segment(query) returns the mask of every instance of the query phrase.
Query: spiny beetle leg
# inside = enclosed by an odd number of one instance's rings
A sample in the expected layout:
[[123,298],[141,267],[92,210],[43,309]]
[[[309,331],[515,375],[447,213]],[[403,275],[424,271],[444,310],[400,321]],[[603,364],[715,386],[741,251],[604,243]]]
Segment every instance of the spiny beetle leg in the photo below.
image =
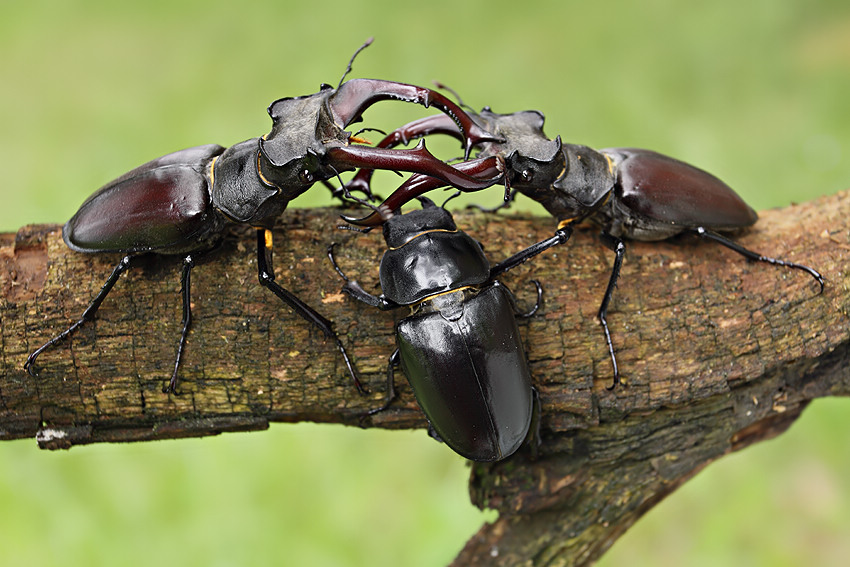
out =
[[168,385],[163,388],[163,393],[168,393],[179,394],[176,390],[178,379],[178,372],[186,342],[192,319],[191,314],[191,271],[195,264],[193,256],[190,254],[184,258],[181,276],[181,290],[183,306],[183,314],[181,335],[178,346],[176,358],[172,375]]
[[519,318],[529,318],[535,315],[542,304],[543,288],[538,280],[531,280],[531,283],[535,286],[537,295],[535,305],[528,311],[522,312],[518,305],[517,295],[504,284],[496,280],[493,285],[498,285],[504,289],[511,304],[515,314]]
[[619,370],[607,321],[607,311],[615,288],[618,280],[625,252],[625,244],[623,240],[604,233],[601,235],[603,241],[609,248],[615,252],[615,258],[608,284],[605,291],[602,302],[599,309],[597,317],[603,329],[608,350],[612,362],[613,372],[613,380],[611,385],[607,387],[608,391],[615,389],[620,383]]
[[515,267],[552,247],[566,243],[572,235],[572,227],[566,226],[556,230],[555,235],[551,237],[536,243],[510,257],[491,268],[490,275],[491,279]]
[[691,231],[703,238],[717,242],[753,261],[763,262],[779,266],[802,270],[814,278],[820,286],[819,294],[823,292],[825,286],[825,282],[823,276],[819,272],[808,266],[762,255],[746,248],[731,240],[719,234],[702,227],[697,227]]
[[340,268],[335,259],[334,250],[336,243],[332,243],[328,246],[327,253],[329,258],[335,270],[345,282],[343,286],[342,291],[354,298],[366,304],[384,311],[398,308],[402,306],[388,300],[382,296],[376,296],[366,291],[358,281],[349,279]]
[[93,319],[97,311],[106,297],[113,287],[122,273],[130,267],[131,257],[132,256],[128,255],[123,257],[115,267],[101,289],[87,307],[80,318],[67,329],[31,353],[24,364],[24,368],[30,376],[37,377],[34,367],[35,362],[39,355],[49,348],[66,339],[85,323]]
[[260,284],[274,293],[285,303],[291,307],[298,315],[318,328],[330,339],[334,340],[358,391],[366,395],[367,391],[360,382],[353,365],[341,341],[333,328],[333,324],[296,296],[276,283],[274,273],[272,261],[273,249],[272,232],[267,229],[257,229],[258,264],[258,276]]
[[363,415],[361,419],[361,423],[366,418],[386,410],[397,397],[397,392],[395,386],[395,370],[400,364],[400,352],[397,348],[390,357],[388,361],[386,377],[386,395],[384,404],[377,408],[373,408]]

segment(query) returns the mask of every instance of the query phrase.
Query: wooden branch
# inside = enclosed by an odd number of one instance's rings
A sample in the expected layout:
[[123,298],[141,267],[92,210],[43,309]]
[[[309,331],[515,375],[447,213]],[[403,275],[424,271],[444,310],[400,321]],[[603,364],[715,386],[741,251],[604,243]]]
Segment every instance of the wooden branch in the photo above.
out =
[[[850,291],[850,192],[809,203],[763,213],[759,224],[737,240],[751,249],[815,267],[828,279],[824,294],[806,273],[747,261],[722,246],[688,237],[662,243],[629,243],[620,282],[608,317],[625,384],[611,393],[611,365],[595,315],[609,275],[612,253],[600,244],[592,228],[577,231],[571,242],[507,274],[503,279],[524,301],[532,302],[531,274],[543,283],[545,296],[541,314],[521,324],[542,405],[542,458],[532,462],[522,453],[502,464],[473,466],[471,493],[475,504],[500,510],[499,520],[483,527],[456,559],[458,565],[537,563],[584,566],[598,558],[636,519],[705,465],[724,454],[784,431],[812,398],[850,393],[848,350]],[[372,394],[357,394],[335,347],[257,283],[253,233],[239,230],[193,271],[193,323],[181,372],[180,396],[161,394],[172,365],[180,331],[179,258],[152,258],[124,274],[92,323],[40,357],[38,379],[21,370],[27,355],[78,317],[120,257],[72,253],[64,246],[57,226],[31,226],[0,237],[1,334],[0,440],[36,436],[43,448],[66,448],[77,444],[208,435],[230,430],[263,429],[271,421],[319,421],[358,424],[364,411],[381,403],[387,358],[394,348],[394,314],[379,312],[339,294],[341,282],[324,255],[328,242],[338,241],[337,256],[344,270],[368,286],[376,283],[382,237],[335,230],[338,210],[287,210],[277,235],[275,264],[278,281],[334,321]],[[553,219],[458,213],[457,223],[483,242],[493,262],[553,233]],[[425,421],[407,384],[400,384],[401,399],[367,425],[392,428],[424,427]]]

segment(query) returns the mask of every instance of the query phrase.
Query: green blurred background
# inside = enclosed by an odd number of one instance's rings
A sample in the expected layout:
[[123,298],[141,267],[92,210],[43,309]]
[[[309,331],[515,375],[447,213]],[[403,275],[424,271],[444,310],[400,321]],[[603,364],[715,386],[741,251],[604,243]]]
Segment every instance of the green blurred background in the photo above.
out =
[[[850,5],[845,0],[731,1],[483,2],[275,2],[31,2],[0,3],[0,163],[2,167],[0,230],[12,231],[28,223],[63,223],[95,188],[146,160],[183,147],[212,142],[228,145],[270,130],[265,108],[275,98],[315,92],[320,82],[336,84],[352,51],[369,35],[377,41],[357,59],[353,75],[425,84],[436,78],[457,89],[474,108],[489,105],[501,113],[534,107],[547,113],[547,134],[594,146],[641,146],[665,152],[712,171],[738,190],[758,210],[839,192],[850,184]],[[468,504],[465,462],[420,432],[391,432],[302,424],[272,426],[270,431],[206,439],[78,448],[64,453],[40,452],[32,440],[0,443],[0,565],[440,565],[448,562],[488,515]],[[788,434],[712,465],[650,513],[611,549],[600,565],[845,565],[850,553],[850,463],[847,400],[816,401]],[[388,102],[365,116],[387,127],[424,114],[422,109]],[[301,207],[327,204],[326,192],[319,188],[295,203]]]

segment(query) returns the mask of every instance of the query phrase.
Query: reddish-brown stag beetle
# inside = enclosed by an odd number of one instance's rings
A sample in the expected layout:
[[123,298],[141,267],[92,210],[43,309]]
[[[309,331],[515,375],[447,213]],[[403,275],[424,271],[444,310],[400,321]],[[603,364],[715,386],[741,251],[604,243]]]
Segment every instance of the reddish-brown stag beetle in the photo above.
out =
[[438,108],[459,126],[467,155],[472,145],[492,139],[453,102],[428,88],[382,80],[356,79],[344,82],[356,55],[371,42],[371,38],[354,54],[337,88],[323,84],[317,94],[279,99],[267,108],[273,122],[271,133],[225,148],[218,145],[205,145],[171,153],[140,166],[97,190],[63,228],[63,239],[73,251],[92,253],[119,252],[125,254],[77,322],[30,354],[23,367],[35,377],[34,364],[41,353],[65,339],[93,317],[107,295],[137,254],[180,254],[184,258],[181,278],[183,306],[182,331],[171,378],[163,392],[175,392],[181,358],[191,323],[190,294],[190,275],[197,253],[213,248],[221,239],[226,226],[236,223],[257,227],[258,276],[260,283],[335,342],[358,389],[363,390],[350,360],[330,321],[274,281],[271,229],[288,204],[318,181],[327,181],[341,172],[361,167],[423,173],[464,189],[482,188],[495,182],[467,176],[433,157],[422,145],[413,150],[391,150],[351,144],[363,142],[344,128],[361,119],[361,113],[378,101],[392,99]]
[[530,313],[519,314],[513,294],[496,279],[499,275],[551,247],[566,242],[572,231],[568,228],[560,229],[556,235],[537,243],[492,267],[479,243],[458,228],[449,212],[423,198],[423,208],[401,215],[383,214],[383,233],[388,248],[382,258],[379,272],[382,295],[374,296],[344,274],[334,259],[332,244],[328,251],[332,263],[345,282],[342,290],[356,299],[383,311],[409,306],[411,313],[396,324],[397,349],[390,358],[387,373],[387,396],[385,405],[369,413],[374,414],[387,408],[395,397],[394,366],[401,366],[435,435],[460,455],[475,461],[494,461],[507,458],[521,446],[532,426],[535,395],[515,316],[531,316],[539,307],[542,291],[537,281],[538,302]]
[[[595,150],[583,145],[563,144],[559,136],[552,141],[543,133],[544,115],[536,110],[502,115],[485,108],[479,114],[469,113],[478,124],[502,139],[483,141],[476,159],[458,164],[457,168],[473,175],[492,178],[495,171],[505,167],[505,206],[519,192],[542,204],[559,222],[559,230],[588,218],[602,226],[602,241],[615,252],[615,261],[598,313],[612,363],[614,378],[609,390],[619,383],[619,371],[606,317],[610,301],[618,279],[625,251],[624,239],[658,241],[683,233],[691,233],[719,243],[751,260],[802,270],[811,275],[823,291],[824,279],[817,271],[808,266],[765,256],[745,248],[717,232],[740,230],[755,223],[758,215],[730,187],[713,175],[681,161],[649,150],[626,148]],[[396,130],[379,143],[378,147],[392,147],[410,140],[439,133],[460,137],[459,129],[450,121],[439,115],[418,120]],[[430,176],[414,175],[394,192],[380,207],[392,211],[420,194],[447,184]],[[361,170],[348,185],[349,190],[369,188],[371,171]],[[346,219],[355,224],[367,227],[380,221],[375,213],[363,219]]]

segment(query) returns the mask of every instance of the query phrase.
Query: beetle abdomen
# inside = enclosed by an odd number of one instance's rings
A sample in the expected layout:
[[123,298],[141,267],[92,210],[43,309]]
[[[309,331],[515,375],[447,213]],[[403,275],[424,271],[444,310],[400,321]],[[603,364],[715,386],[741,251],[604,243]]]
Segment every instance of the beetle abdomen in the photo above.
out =
[[197,235],[204,227],[208,215],[214,214],[210,206],[210,182],[208,171],[210,161],[224,150],[221,146],[207,145],[175,152],[142,165],[101,188],[85,201],[78,211],[63,228],[63,236],[68,246],[74,250],[85,252],[136,252],[159,251],[164,253],[181,251],[181,247],[198,248]]
[[490,285],[473,297],[462,298],[463,291],[456,292],[463,312],[452,309],[451,320],[438,311],[432,311],[399,321],[397,332],[402,367],[424,412],[441,439],[455,451],[468,459],[479,461],[493,461],[505,458],[520,448],[528,433],[532,415],[531,378],[512,307],[503,288],[498,285]]

